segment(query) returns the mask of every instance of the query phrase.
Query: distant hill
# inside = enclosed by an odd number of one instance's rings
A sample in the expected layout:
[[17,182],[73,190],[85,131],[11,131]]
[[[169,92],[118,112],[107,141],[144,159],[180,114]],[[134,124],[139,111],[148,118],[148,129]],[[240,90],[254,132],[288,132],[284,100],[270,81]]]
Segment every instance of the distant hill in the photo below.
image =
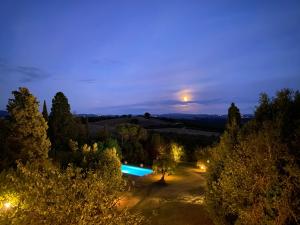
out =
[[74,116],[79,117],[98,117],[98,115],[96,114],[74,114]]
[[1,110],[0,111],[0,118],[7,117],[9,115],[7,111]]
[[[174,119],[186,119],[190,120],[205,119],[227,119],[227,114],[222,115],[210,114],[184,114],[176,113],[173,113],[169,114],[161,114],[156,116],[159,117]],[[251,114],[246,114],[242,115],[242,118],[253,118],[253,115]]]

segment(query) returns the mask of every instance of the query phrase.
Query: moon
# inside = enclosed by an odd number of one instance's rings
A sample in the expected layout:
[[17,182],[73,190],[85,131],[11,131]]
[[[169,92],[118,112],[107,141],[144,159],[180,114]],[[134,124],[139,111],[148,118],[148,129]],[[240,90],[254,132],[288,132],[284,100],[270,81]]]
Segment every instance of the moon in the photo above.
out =
[[181,102],[187,103],[189,102],[193,99],[192,90],[190,89],[181,89],[183,90],[179,90],[176,94],[176,98]]

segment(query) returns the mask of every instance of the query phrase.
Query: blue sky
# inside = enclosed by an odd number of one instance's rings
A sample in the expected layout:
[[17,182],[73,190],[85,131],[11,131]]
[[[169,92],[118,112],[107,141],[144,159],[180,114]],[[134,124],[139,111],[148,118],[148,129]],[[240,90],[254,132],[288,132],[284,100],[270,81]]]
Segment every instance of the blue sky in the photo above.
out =
[[6,109],[7,100],[11,97],[11,92],[21,86],[27,86],[41,103],[45,98],[50,110],[52,97],[60,90],[67,96],[73,112],[82,113],[115,114],[140,113],[147,111],[151,113],[201,113],[222,114],[226,112],[230,103],[235,102],[243,113],[252,113],[257,102],[259,93],[266,92],[271,95],[281,88],[300,89],[300,1],[209,1],[169,0],[87,1],[54,1],[28,1],[1,0],[0,8],[0,109]]

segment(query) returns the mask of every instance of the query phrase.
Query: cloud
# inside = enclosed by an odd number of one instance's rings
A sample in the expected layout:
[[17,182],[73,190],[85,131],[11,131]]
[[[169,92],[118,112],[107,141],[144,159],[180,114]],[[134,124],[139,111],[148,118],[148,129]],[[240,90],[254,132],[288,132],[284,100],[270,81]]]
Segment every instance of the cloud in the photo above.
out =
[[96,59],[92,60],[92,63],[95,64],[105,66],[115,65],[119,65],[123,63],[119,60],[108,58],[102,58],[100,59]]
[[81,79],[77,81],[84,83],[91,84],[97,83],[95,82],[98,80],[95,79]]
[[19,80],[24,83],[32,82],[42,80],[47,78],[51,75],[47,73],[41,69],[37,67],[27,66],[21,66],[11,65],[7,63],[6,62],[4,59],[0,59],[0,70],[3,74],[7,73],[11,73],[19,75]]
[[15,69],[15,71],[22,75],[20,81],[26,83],[41,80],[48,78],[50,75],[46,73],[42,70],[36,67],[21,66],[17,66]]
[[124,105],[108,106],[98,107],[92,110],[98,111],[103,113],[108,112],[113,112],[117,114],[122,113],[128,113],[133,112],[142,113],[146,111],[156,112],[154,113],[166,112],[166,110],[170,109],[177,111],[182,111],[193,110],[196,106],[211,105],[223,103],[226,102],[222,99],[216,99],[198,100],[183,102],[183,101],[168,99],[170,100],[152,101],[144,102]]

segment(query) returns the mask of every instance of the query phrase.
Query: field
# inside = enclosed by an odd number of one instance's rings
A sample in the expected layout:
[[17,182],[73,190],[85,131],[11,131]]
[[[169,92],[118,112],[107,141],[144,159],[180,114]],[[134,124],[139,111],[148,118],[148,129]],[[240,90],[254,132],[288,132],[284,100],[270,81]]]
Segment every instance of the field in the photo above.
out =
[[198,128],[186,126],[181,122],[175,120],[169,121],[162,120],[158,118],[154,118],[146,119],[140,116],[135,117],[127,118],[128,117],[115,118],[107,119],[95,122],[89,122],[89,128],[91,136],[97,135],[98,132],[105,130],[112,132],[114,132],[116,128],[119,124],[126,123],[130,123],[137,124],[141,126],[150,131],[162,133],[168,133],[181,134],[201,136],[219,136],[221,133],[207,130],[202,130]]

